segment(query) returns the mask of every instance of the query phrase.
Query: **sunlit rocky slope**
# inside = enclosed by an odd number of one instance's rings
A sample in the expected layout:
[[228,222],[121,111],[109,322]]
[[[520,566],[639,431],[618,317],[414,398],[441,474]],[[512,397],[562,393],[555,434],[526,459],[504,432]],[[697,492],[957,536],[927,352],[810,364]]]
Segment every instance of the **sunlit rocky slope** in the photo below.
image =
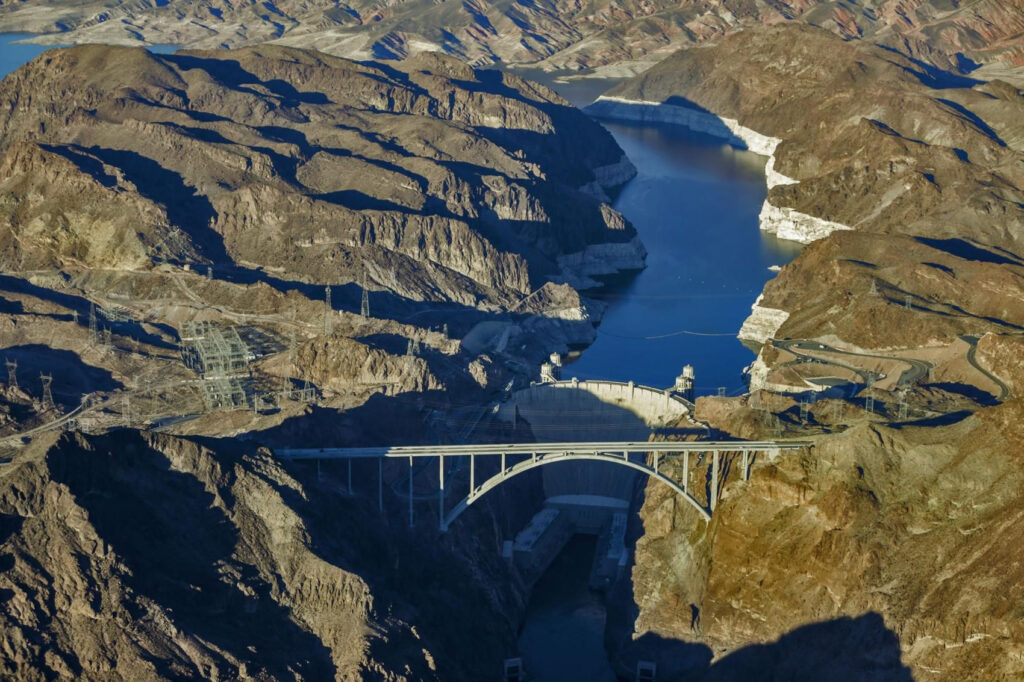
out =
[[733,0],[666,2],[615,0],[586,4],[554,0],[540,3],[508,1],[370,3],[300,2],[289,0],[273,3],[172,0],[168,2],[58,3],[26,0],[0,3],[0,29],[39,32],[63,31],[53,41],[146,41],[211,47],[232,46],[273,40],[354,57],[402,57],[426,50],[443,51],[475,63],[540,63],[546,68],[588,69],[608,66],[612,71],[633,72],[651,65],[678,48],[698,45],[751,26],[793,20],[822,27],[846,38],[869,38],[933,64],[955,69],[972,69],[975,63],[1020,64],[1024,56],[1021,45],[1024,17],[1019,0],[989,0],[967,4],[925,0],[875,0],[858,4],[833,1],[754,3]]

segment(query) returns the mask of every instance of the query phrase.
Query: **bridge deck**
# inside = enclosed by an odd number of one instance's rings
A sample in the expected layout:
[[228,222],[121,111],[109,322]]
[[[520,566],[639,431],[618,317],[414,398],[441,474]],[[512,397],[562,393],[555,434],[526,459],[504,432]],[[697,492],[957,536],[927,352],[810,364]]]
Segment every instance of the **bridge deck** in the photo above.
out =
[[809,441],[715,441],[659,442],[638,441],[622,442],[562,442],[450,445],[368,447],[358,448],[291,448],[274,450],[280,457],[292,460],[313,459],[409,458],[460,455],[491,456],[560,452],[587,454],[595,454],[608,452],[623,453],[659,452],[664,453],[693,452],[753,452],[775,450],[795,450],[810,446]]

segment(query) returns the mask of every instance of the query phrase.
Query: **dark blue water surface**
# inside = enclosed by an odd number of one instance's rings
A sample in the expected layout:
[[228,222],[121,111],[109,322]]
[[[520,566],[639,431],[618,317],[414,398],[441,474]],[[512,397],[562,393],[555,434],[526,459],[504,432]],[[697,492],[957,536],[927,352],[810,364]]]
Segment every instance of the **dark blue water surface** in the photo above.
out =
[[[670,387],[684,364],[695,366],[697,394],[712,394],[721,386],[731,395],[742,391],[741,369],[753,360],[754,355],[735,336],[766,281],[775,275],[767,267],[786,264],[797,254],[799,246],[759,231],[757,218],[766,194],[764,174],[765,157],[731,147],[718,138],[693,133],[679,126],[603,123],[638,169],[638,176],[625,186],[613,205],[634,224],[649,252],[646,270],[632,278],[624,278],[595,296],[610,303],[596,342],[565,368],[563,375],[635,382],[656,387]],[[616,81],[586,80],[563,83],[535,71],[522,74],[540,80],[578,107],[586,106]]]
[[766,193],[764,174],[765,158],[679,128],[604,123],[638,169],[638,175],[624,189],[613,205],[634,224],[648,250],[647,269],[632,279],[598,295],[611,304],[599,329],[598,340],[564,370],[567,375],[635,382],[657,387],[669,387],[685,363],[695,366],[698,394],[712,393],[722,386],[731,394],[743,389],[740,371],[754,356],[735,336],[766,281],[774,275],[767,267],[784,264],[793,258],[799,247],[759,231],[757,217]]
[[[44,51],[59,46],[49,45],[41,45],[29,43],[21,43],[17,41],[33,38],[33,34],[0,33],[0,78],[30,61]],[[176,50],[178,46],[170,45],[150,45],[145,48],[154,53],[169,53]]]
[[25,39],[33,38],[32,34],[22,34],[0,33],[0,79],[31,60],[52,46],[15,42]]

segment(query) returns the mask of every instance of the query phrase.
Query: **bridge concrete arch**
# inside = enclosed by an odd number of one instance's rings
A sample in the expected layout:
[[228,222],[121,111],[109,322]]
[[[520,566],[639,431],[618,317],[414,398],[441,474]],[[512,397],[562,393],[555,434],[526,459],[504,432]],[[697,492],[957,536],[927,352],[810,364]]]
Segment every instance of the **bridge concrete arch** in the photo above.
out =
[[[682,486],[656,469],[658,459],[655,457],[655,467],[628,459],[628,453],[555,451],[546,453],[533,453],[529,459],[525,459],[506,467],[503,460],[501,471],[487,479],[478,486],[474,485],[467,496],[458,503],[446,514],[442,514],[440,526],[442,531],[447,531],[451,524],[476,501],[501,484],[522,473],[544,466],[560,462],[568,462],[581,460],[607,462],[639,471],[665,484],[697,510],[705,521],[710,521],[711,513]],[[441,499],[443,511],[443,492]]]
[[[378,506],[383,511],[384,459],[406,460],[412,473],[416,459],[438,460],[438,519],[441,530],[445,530],[476,501],[502,483],[526,471],[558,462],[581,460],[607,462],[639,471],[667,485],[696,509],[704,520],[708,521],[715,510],[728,467],[723,469],[722,455],[736,454],[741,457],[743,479],[748,481],[757,453],[764,453],[771,461],[783,451],[800,450],[811,447],[813,443],[802,441],[627,441],[567,442],[551,442],[347,448],[283,448],[276,451],[279,456],[291,460],[347,460],[376,459],[378,464],[377,480]],[[445,458],[469,459],[468,493],[452,510],[446,510]],[[689,493],[690,454],[697,455],[697,466],[701,466],[700,453],[710,454],[708,472],[710,485],[706,507]],[[500,460],[499,471],[477,486],[475,461],[481,457]],[[681,483],[661,472],[660,463],[667,454],[681,458]],[[408,488],[409,525],[413,527],[414,499],[411,484]],[[351,493],[351,465],[349,471],[349,488]],[[508,466],[509,457],[518,459]]]

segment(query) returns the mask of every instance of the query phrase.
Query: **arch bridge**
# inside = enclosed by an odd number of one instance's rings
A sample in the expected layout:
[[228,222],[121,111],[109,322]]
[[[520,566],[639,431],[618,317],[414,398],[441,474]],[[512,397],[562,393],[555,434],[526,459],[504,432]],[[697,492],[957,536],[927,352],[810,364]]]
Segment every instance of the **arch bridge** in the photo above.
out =
[[[362,459],[378,459],[378,504],[383,508],[383,459],[407,459],[411,472],[416,459],[434,458],[438,460],[439,527],[443,533],[471,505],[499,485],[524,472],[557,462],[576,461],[596,461],[607,462],[639,471],[665,484],[692,506],[708,521],[716,508],[724,479],[733,458],[739,456],[743,480],[749,479],[752,467],[761,454],[772,460],[782,451],[808,448],[811,443],[803,441],[721,441],[645,442],[575,442],[338,448],[279,449],[275,452],[286,460],[348,460],[351,478],[351,461]],[[450,509],[446,509],[446,459],[469,458],[468,488],[465,496]],[[709,484],[705,486],[704,502],[694,496],[689,482],[692,459],[696,456],[695,467],[707,460]],[[485,458],[488,474],[477,477],[477,458]],[[413,525],[413,487],[410,482],[408,496],[410,526]],[[665,467],[669,461],[681,462],[681,466]]]

